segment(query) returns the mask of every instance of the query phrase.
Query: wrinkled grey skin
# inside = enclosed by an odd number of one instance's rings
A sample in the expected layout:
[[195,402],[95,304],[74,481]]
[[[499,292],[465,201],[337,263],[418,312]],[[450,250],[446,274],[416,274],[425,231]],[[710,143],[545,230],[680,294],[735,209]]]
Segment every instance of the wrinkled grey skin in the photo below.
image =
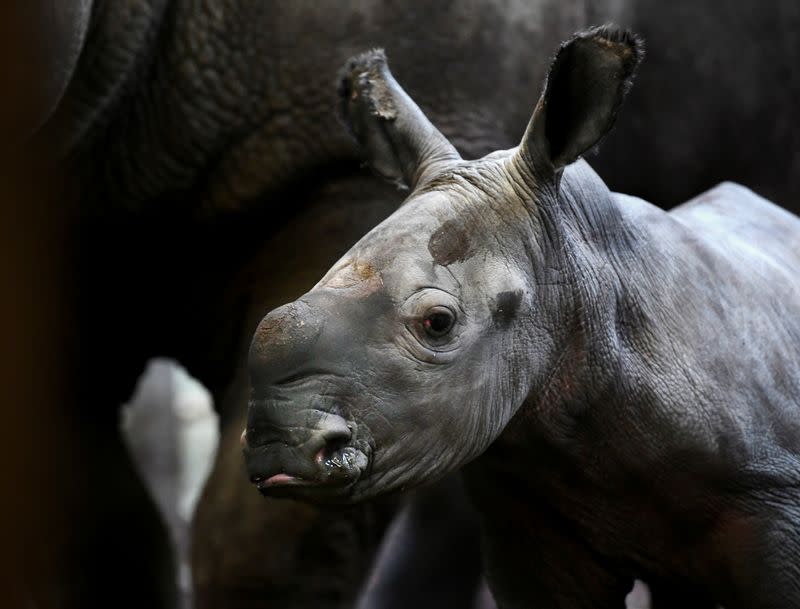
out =
[[[44,175],[60,193],[50,219],[68,239],[43,240],[38,246],[62,265],[63,318],[53,331],[54,342],[61,332],[67,356],[59,359],[70,382],[58,406],[74,421],[77,466],[57,476],[64,490],[51,489],[70,537],[62,582],[35,576],[35,591],[49,586],[69,606],[93,606],[113,599],[116,607],[166,606],[172,596],[164,536],[116,436],[116,406],[128,399],[144,361],[159,354],[177,358],[211,389],[228,428],[221,458],[199,510],[195,548],[199,601],[213,607],[250,607],[268,597],[293,606],[346,606],[367,568],[385,517],[368,510],[338,518],[294,504],[259,501],[242,475],[238,446],[248,391],[243,368],[252,332],[264,313],[306,291],[356,239],[394,210],[402,197],[357,170],[355,148],[335,122],[332,76],[349,55],[369,47],[386,47],[404,84],[466,158],[514,145],[530,114],[529,99],[543,79],[551,46],[581,27],[610,20],[634,24],[655,42],[650,67],[597,165],[615,188],[650,197],[667,206],[727,176],[757,186],[787,207],[797,201],[798,142],[798,5],[795,0],[716,2],[493,0],[431,3],[214,0],[94,0],[87,20],[88,1],[6,3],[40,14],[21,29],[12,18],[1,20],[14,36],[0,55],[12,66],[9,92],[19,93],[20,74],[40,86],[35,104],[5,96],[15,128],[27,134],[50,115],[36,142],[59,155],[59,171],[69,177],[68,188]],[[46,42],[40,62],[28,61],[22,50],[40,39]],[[62,454],[40,441],[47,462],[61,463]],[[19,108],[32,113],[20,122]]]
[[344,116],[376,172],[411,189],[404,206],[364,237],[306,295],[263,318],[250,351],[251,396],[244,451],[249,472],[262,494],[330,502],[353,502],[437,479],[467,463],[466,479],[483,518],[490,585],[501,607],[621,607],[635,576],[675,590],[693,591],[696,606],[724,605],[727,609],[800,607],[800,277],[800,220],[741,186],[725,183],[668,213],[634,197],[612,193],[580,157],[611,128],[644,49],[636,37],[616,29],[587,30],[561,46],[520,147],[465,162],[392,78],[380,52],[355,57],[344,69],[341,91]]

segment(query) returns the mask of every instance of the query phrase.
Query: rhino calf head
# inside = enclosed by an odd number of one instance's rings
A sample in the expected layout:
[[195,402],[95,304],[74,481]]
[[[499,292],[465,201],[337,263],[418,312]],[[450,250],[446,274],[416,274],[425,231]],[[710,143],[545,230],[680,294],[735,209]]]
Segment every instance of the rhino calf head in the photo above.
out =
[[340,90],[343,115],[376,172],[411,191],[402,207],[360,240],[307,295],[266,315],[254,335],[249,358],[252,392],[243,444],[249,475],[263,494],[327,501],[351,501],[436,479],[479,455],[493,442],[535,386],[539,386],[563,345],[575,284],[566,276],[557,281],[565,256],[546,210],[555,204],[563,168],[595,144],[609,130],[643,54],[641,42],[630,33],[605,26],[580,33],[560,47],[521,144],[516,149],[496,152],[476,161],[464,161],[390,75],[383,52],[372,51],[352,59],[343,69]]

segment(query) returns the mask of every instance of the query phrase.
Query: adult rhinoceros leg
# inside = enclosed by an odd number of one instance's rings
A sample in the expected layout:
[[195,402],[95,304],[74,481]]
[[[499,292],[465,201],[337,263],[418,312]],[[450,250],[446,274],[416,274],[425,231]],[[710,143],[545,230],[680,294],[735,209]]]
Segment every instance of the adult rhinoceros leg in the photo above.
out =
[[[438,483],[416,491],[395,519],[387,532],[366,586],[357,605],[357,609],[404,609],[408,607],[428,607],[461,609],[473,606],[477,599],[482,579],[478,524],[478,517],[469,503],[458,475],[453,475]],[[494,606],[489,595],[480,605],[482,609],[488,609]]]

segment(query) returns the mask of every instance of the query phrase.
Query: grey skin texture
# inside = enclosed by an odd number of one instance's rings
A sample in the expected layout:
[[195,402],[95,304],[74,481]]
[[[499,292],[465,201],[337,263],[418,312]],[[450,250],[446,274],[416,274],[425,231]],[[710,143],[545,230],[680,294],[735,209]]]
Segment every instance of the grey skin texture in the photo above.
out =
[[263,494],[345,504],[432,481],[464,465],[467,484],[482,516],[489,582],[500,607],[621,607],[635,576],[673,591],[694,592],[694,606],[800,608],[800,277],[800,220],[740,185],[725,182],[667,214],[643,200],[612,192],[580,157],[610,129],[643,54],[642,42],[629,32],[607,27],[581,32],[560,47],[520,146],[466,162],[395,82],[380,51],[359,55],[345,66],[340,91],[345,118],[376,172],[411,189],[402,207],[358,242],[306,295],[264,317],[254,337],[249,360],[252,389],[244,450],[249,474]]
[[[226,429],[220,459],[198,513],[194,545],[198,603],[216,608],[266,606],[271,598],[287,606],[346,607],[363,579],[387,516],[362,506],[359,514],[332,514],[291,502],[259,501],[241,471],[239,440],[247,403],[246,350],[259,320],[270,310],[303,294],[361,236],[395,209],[403,197],[357,168],[358,151],[337,122],[333,75],[349,56],[366,48],[386,47],[398,77],[466,159],[515,145],[530,115],[530,97],[544,78],[549,50],[580,27],[612,20],[635,25],[653,41],[648,70],[596,165],[612,186],[668,206],[727,177],[755,186],[785,206],[796,206],[800,83],[800,5],[794,0],[716,2],[639,0],[474,0],[430,3],[308,0],[94,0],[44,0],[2,4],[2,70],[3,104],[15,130],[26,134],[49,115],[34,144],[56,156],[54,176],[37,166],[22,183],[53,184],[54,194],[36,217],[48,230],[44,237],[26,240],[58,269],[50,285],[61,297],[40,299],[55,318],[36,352],[53,357],[66,381],[50,404],[72,423],[72,431],[51,425],[75,450],[60,450],[37,434],[42,461],[61,465],[46,487],[59,510],[52,522],[66,537],[60,580],[34,573],[31,589],[59,597],[62,606],[166,607],[172,596],[165,537],[116,435],[117,406],[128,399],[145,361],[154,356],[175,357],[212,390]],[[43,362],[29,376],[36,385],[54,377]],[[23,28],[8,12],[19,10],[26,20],[43,10]],[[34,85],[32,102],[19,83]],[[17,157],[17,139],[3,139]],[[66,453],[75,457],[75,467],[64,467]],[[54,535],[40,552],[50,557]]]

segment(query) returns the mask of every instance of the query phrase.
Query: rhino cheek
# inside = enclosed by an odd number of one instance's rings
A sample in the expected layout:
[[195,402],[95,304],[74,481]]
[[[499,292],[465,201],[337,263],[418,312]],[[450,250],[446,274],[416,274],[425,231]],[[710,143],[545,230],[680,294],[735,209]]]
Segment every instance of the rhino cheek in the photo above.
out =
[[376,435],[376,473],[383,476],[388,482],[412,486],[438,479],[461,465],[475,442],[471,436],[472,422],[462,415],[463,400],[455,399],[444,390],[418,388],[413,398],[400,405],[396,404],[381,412],[376,422],[382,426]]
[[371,476],[367,483],[371,488],[370,492],[375,494],[409,489],[441,478],[458,466],[458,453],[452,450],[451,446],[441,440],[440,429],[426,428],[428,429],[407,430],[396,435],[391,443],[381,447],[376,451]]

